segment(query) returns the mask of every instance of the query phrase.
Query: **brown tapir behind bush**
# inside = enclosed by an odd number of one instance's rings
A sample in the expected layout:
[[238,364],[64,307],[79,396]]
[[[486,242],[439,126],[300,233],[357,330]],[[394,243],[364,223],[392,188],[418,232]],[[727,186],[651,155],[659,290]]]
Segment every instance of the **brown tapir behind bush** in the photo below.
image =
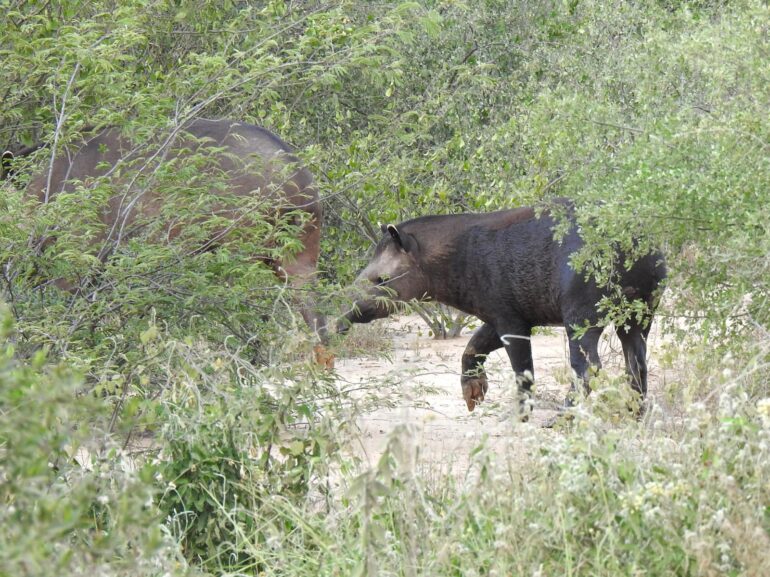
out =
[[[246,237],[266,228],[264,223],[284,219],[296,225],[300,247],[287,258],[274,257],[268,249],[252,257],[268,263],[279,277],[300,288],[314,279],[319,255],[322,220],[322,208],[312,175],[302,166],[289,145],[264,128],[234,121],[195,119],[139,147],[116,127],[93,132],[81,143],[56,152],[50,164],[30,180],[27,192],[43,203],[49,203],[66,193],[76,193],[77,202],[99,202],[97,226],[91,228],[87,242],[99,260],[104,261],[132,239],[141,236],[156,242],[180,242],[184,247],[183,254],[199,253],[227,243],[234,237],[247,244],[264,248],[264,239]],[[302,297],[301,314],[311,328],[325,336],[325,320],[309,297]],[[61,232],[55,223],[38,240],[41,250],[55,241]],[[180,180],[189,187],[190,194],[184,198],[166,197],[169,182],[178,189]],[[59,279],[59,287],[73,289],[71,279]],[[69,234],[81,234],[76,225],[70,227]],[[187,233],[195,228],[197,236]]]
[[[357,278],[369,282],[368,297],[358,301],[338,326],[343,332],[350,323],[364,323],[387,316],[393,309],[388,296],[401,303],[414,299],[431,299],[476,316],[485,323],[474,333],[462,356],[462,391],[469,410],[484,399],[489,385],[482,366],[489,352],[505,347],[521,391],[529,393],[534,373],[530,339],[532,328],[541,325],[564,325],[568,333],[571,366],[587,388],[590,366],[599,367],[598,341],[602,331],[597,305],[602,298],[614,294],[611,287],[600,287],[570,266],[570,256],[584,246],[575,226],[571,203],[561,200],[558,205],[566,209],[573,225],[560,243],[553,238],[554,218],[546,211],[539,218],[531,207],[483,214],[465,214],[422,217],[395,225],[382,226],[383,235],[370,262]],[[629,318],[617,332],[623,347],[627,370],[633,387],[644,397],[647,387],[646,342],[651,320],[666,273],[662,255],[655,253],[643,257],[628,270],[618,270],[614,283],[616,291],[630,301],[641,301],[646,306],[646,314]],[[578,337],[575,327],[590,327]]]

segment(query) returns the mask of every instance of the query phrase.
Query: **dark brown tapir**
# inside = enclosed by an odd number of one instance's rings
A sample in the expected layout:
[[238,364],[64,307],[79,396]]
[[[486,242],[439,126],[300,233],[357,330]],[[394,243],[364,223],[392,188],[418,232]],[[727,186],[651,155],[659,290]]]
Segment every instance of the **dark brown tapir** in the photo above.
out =
[[[420,298],[434,300],[478,317],[484,324],[475,331],[463,354],[461,382],[463,395],[470,411],[484,399],[488,386],[483,366],[487,354],[505,346],[521,392],[528,396],[534,376],[530,336],[534,326],[563,325],[569,337],[570,364],[587,390],[590,366],[601,367],[597,344],[602,331],[597,304],[603,297],[613,294],[610,287],[601,287],[570,266],[570,256],[584,246],[574,221],[574,210],[571,203],[562,199],[557,202],[571,221],[570,230],[559,243],[554,238],[555,219],[548,210],[538,216],[533,208],[521,208],[483,214],[464,214],[422,217],[395,225],[382,226],[383,235],[370,262],[360,274],[357,282],[368,281],[367,298],[358,301],[337,325],[343,333],[350,323],[365,323],[388,316],[394,307],[386,301],[389,295],[398,303]],[[629,300],[640,300],[647,306],[644,318],[630,318],[617,330],[626,360],[626,366],[633,388],[644,397],[647,386],[646,343],[651,319],[662,289],[666,271],[662,255],[656,252],[640,259],[628,270],[619,270],[614,285]],[[576,327],[590,326],[580,337],[576,336]]]
[[[146,146],[137,147],[116,128],[107,128],[92,134],[79,144],[57,152],[41,173],[32,177],[27,190],[42,203],[51,202],[58,194],[109,182],[115,191],[101,215],[103,233],[93,239],[94,249],[102,261],[154,219],[163,221],[153,235],[158,241],[171,241],[181,233],[184,225],[169,216],[168,206],[164,212],[162,193],[154,189],[153,174],[162,163],[199,155],[209,159],[201,169],[216,175],[216,186],[211,189],[216,201],[207,207],[209,217],[214,214],[226,224],[201,243],[201,250],[210,249],[225,239],[230,227],[248,230],[249,219],[272,218],[268,215],[243,209],[250,197],[268,198],[271,215],[304,214],[300,236],[302,247],[293,257],[282,262],[265,259],[281,279],[288,280],[295,288],[305,285],[315,277],[319,255],[322,220],[322,205],[311,173],[301,165],[290,146],[268,130],[254,125],[228,120],[195,119]],[[311,328],[324,337],[326,322],[311,301],[301,303],[301,314]],[[3,157],[4,167],[10,165],[9,158]],[[30,147],[30,152],[40,147]]]

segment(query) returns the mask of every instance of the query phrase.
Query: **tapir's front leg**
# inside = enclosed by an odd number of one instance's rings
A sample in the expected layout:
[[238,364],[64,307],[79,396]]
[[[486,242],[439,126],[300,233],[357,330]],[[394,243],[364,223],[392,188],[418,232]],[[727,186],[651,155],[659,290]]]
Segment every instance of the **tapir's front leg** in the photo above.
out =
[[502,347],[503,343],[494,328],[486,323],[477,329],[468,343],[462,357],[462,371],[461,382],[463,395],[469,411],[473,411],[477,403],[483,401],[488,385],[486,374],[483,368],[483,364],[488,354]]

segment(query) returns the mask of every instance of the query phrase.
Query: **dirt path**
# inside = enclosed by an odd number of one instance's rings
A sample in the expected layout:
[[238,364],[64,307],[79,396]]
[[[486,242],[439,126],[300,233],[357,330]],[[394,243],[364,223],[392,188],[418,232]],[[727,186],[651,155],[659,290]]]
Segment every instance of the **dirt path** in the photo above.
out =
[[[362,440],[357,452],[373,465],[385,449],[390,434],[399,426],[410,426],[419,452],[420,466],[441,471],[463,472],[470,462],[472,449],[487,435],[487,444],[502,451],[526,451],[533,449],[516,442],[526,432],[544,441],[555,432],[542,426],[554,416],[568,389],[572,373],[569,366],[567,338],[563,329],[550,329],[532,338],[536,383],[533,412],[527,424],[516,420],[515,383],[507,357],[502,349],[492,354],[486,364],[490,387],[486,401],[470,414],[462,398],[459,377],[461,355],[471,334],[471,330],[456,339],[437,341],[429,337],[424,323],[418,316],[405,316],[388,322],[386,334],[392,341],[392,353],[389,359],[350,358],[337,360],[337,372],[340,379],[348,384],[382,382],[394,383],[401,395],[394,397],[392,408],[378,409],[358,420]],[[606,330],[600,343],[600,354],[606,369],[613,374],[622,374],[623,359],[619,343],[612,331]],[[650,391],[654,395],[658,381],[656,364],[650,363]],[[656,331],[652,331],[651,348],[655,348]]]

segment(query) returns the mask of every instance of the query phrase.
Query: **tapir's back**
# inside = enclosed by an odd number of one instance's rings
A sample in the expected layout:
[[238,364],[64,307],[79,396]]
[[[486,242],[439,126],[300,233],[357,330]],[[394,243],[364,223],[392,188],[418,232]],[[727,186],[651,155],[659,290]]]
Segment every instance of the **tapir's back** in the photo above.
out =
[[[533,209],[518,209],[485,214],[467,214],[444,224],[446,230],[462,230],[456,237],[454,250],[447,260],[453,260],[450,276],[457,279],[452,294],[440,295],[446,300],[453,301],[455,306],[489,321],[501,315],[512,315],[532,325],[559,325],[576,320],[598,321],[597,304],[604,296],[618,293],[608,286],[598,286],[591,275],[573,268],[570,259],[584,244],[575,225],[572,205],[567,201],[560,201],[566,212],[557,217],[546,211],[539,215]],[[627,299],[641,299],[650,305],[666,273],[662,255],[655,253],[641,258],[628,270],[623,270],[624,255],[616,255],[615,264],[619,272],[612,280]],[[553,230],[562,224],[562,218],[568,219],[569,226],[566,234],[557,240]]]
[[161,210],[158,170],[164,162],[171,162],[171,176],[185,166],[192,167],[196,177],[196,186],[200,186],[200,174],[211,183],[210,190],[225,202],[241,197],[256,195],[277,200],[270,207],[286,210],[299,208],[310,213],[317,224],[321,222],[321,208],[311,174],[301,165],[289,146],[276,136],[261,127],[227,120],[196,119],[174,132],[142,145],[136,145],[117,128],[112,127],[101,130],[71,151],[58,154],[50,167],[32,178],[27,191],[43,202],[49,202],[62,192],[74,192],[78,187],[91,188],[98,182],[106,184],[114,193],[103,216],[104,223],[111,227],[118,218],[129,226],[140,215],[151,218]]

